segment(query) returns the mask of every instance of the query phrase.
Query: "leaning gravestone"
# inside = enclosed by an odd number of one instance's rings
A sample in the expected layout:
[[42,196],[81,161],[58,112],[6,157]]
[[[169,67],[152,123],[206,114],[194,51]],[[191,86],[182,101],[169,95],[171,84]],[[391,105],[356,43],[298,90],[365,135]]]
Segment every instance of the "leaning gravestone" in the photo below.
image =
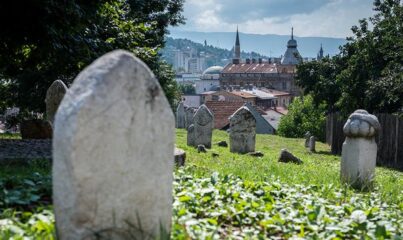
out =
[[176,116],[176,127],[179,128],[185,128],[186,123],[185,106],[183,102],[180,102],[177,107]]
[[63,98],[67,91],[67,88],[65,84],[60,80],[55,80],[48,89],[46,95],[45,104],[46,102],[46,110],[47,120],[51,122],[53,125],[54,119],[54,117],[61,102]]
[[185,126],[186,130],[190,125],[194,124],[193,123],[194,109],[190,107],[187,107],[185,110]]
[[230,142],[230,151],[236,153],[242,153],[255,152],[256,124],[256,120],[252,114],[247,107],[243,106],[236,111],[229,119],[230,123],[230,130],[229,134]]
[[[174,116],[160,86],[152,73],[144,63],[129,52],[118,50],[102,56],[81,72],[64,98],[56,115],[53,144],[53,197],[58,239],[128,239],[130,234],[141,239],[154,239],[160,237],[163,231],[169,232],[171,227],[173,170],[174,158]],[[164,121],[160,121],[160,116],[164,116]]]
[[365,188],[371,186],[375,175],[375,170],[377,154],[377,145],[375,141],[375,135],[380,129],[380,125],[376,116],[370,114],[364,110],[356,110],[349,118],[345,124],[343,130],[346,137],[342,147],[341,176],[342,182],[349,184],[357,188]]
[[207,148],[211,148],[212,136],[213,127],[214,123],[214,119],[213,115],[206,105],[202,104],[198,109],[194,116],[194,146],[203,145]]
[[315,147],[316,143],[316,139],[315,136],[311,136],[309,139],[309,151],[312,152],[316,152],[316,145]]

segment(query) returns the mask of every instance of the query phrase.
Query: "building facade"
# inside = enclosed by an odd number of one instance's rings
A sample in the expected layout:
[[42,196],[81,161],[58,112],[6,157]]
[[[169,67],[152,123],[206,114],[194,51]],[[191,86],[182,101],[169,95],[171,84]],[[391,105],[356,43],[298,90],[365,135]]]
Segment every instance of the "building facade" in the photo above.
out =
[[288,92],[295,96],[301,95],[301,89],[295,84],[296,66],[302,59],[297,48],[297,42],[294,38],[292,30],[291,38],[288,42],[286,51],[280,63],[276,63],[271,60],[255,59],[247,59],[243,60],[239,58],[238,52],[240,52],[240,45],[239,34],[237,30],[235,45],[235,57],[232,62],[225,66],[220,75],[220,85],[222,89],[227,89],[233,87],[244,88],[248,88],[249,85],[258,88],[263,87]]

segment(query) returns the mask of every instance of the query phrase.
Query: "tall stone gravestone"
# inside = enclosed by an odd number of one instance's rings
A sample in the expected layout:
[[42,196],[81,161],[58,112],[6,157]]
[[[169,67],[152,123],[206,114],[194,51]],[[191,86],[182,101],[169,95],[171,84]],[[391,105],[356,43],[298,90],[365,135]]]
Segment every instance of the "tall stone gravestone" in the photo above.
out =
[[194,124],[192,124],[188,127],[187,132],[187,144],[188,146],[192,146],[196,147],[198,145],[195,145],[195,139],[194,128]]
[[230,129],[229,133],[230,143],[230,152],[241,153],[255,152],[256,124],[256,120],[252,114],[247,107],[243,106],[236,111],[230,118]]
[[189,126],[193,124],[194,109],[190,107],[187,107],[185,110],[185,127],[187,130]]
[[375,141],[375,135],[380,129],[380,125],[376,116],[369,114],[364,110],[356,110],[349,118],[345,124],[343,130],[346,137],[342,147],[341,176],[342,182],[346,183],[358,188],[365,188],[371,186],[373,180],[375,176],[375,170],[377,154],[377,145]]
[[316,137],[314,136],[310,136],[309,141],[309,151],[312,152],[316,152]]
[[309,146],[310,137],[312,136],[310,132],[308,131],[304,134],[305,140],[305,147],[308,148]]
[[186,119],[185,106],[183,102],[180,102],[177,107],[176,116],[176,127],[182,129],[186,127]]
[[[129,233],[141,239],[153,239],[159,237],[162,230],[169,232],[171,226],[173,169],[174,159],[174,117],[164,93],[153,74],[143,62],[126,51],[118,50],[109,53],[98,59],[80,73],[63,100],[56,115],[53,144],[53,197],[58,239],[96,239],[93,233],[100,233],[99,239],[127,239]],[[164,121],[160,121],[160,116],[164,116]]]
[[207,107],[207,106],[203,104],[199,107],[194,116],[194,128],[193,132],[194,136],[194,146],[203,145],[207,148],[211,148],[212,137],[212,133],[214,125],[214,117],[210,110]]
[[46,102],[46,110],[47,120],[53,124],[54,120],[54,117],[61,102],[63,98],[67,91],[67,88],[65,84],[60,80],[55,80],[48,89],[46,95],[45,104]]

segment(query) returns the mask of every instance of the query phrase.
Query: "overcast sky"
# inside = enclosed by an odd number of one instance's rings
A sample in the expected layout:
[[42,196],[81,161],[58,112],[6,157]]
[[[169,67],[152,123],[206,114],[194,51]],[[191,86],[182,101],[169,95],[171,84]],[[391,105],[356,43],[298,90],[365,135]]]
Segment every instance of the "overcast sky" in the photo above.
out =
[[174,29],[180,30],[199,31],[205,32],[216,31],[233,32],[238,24],[240,31],[246,33],[269,34],[278,34],[283,35],[290,34],[290,29],[293,25],[296,36],[313,36],[336,37],[344,38],[351,35],[350,27],[357,24],[359,19],[366,18],[373,15],[372,6],[373,0],[185,0],[184,10],[184,14],[186,18],[186,24]]

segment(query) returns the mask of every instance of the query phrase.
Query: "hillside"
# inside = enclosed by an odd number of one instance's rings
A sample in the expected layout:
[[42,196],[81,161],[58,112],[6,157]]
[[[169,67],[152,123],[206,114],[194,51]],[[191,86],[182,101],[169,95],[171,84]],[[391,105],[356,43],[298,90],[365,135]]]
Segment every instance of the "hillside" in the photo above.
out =
[[[258,34],[248,34],[240,32],[240,36],[241,50],[248,52],[258,52],[258,53],[273,57],[278,57],[284,54],[287,42],[290,38],[290,35]],[[221,48],[230,49],[234,46],[235,36],[235,32],[203,32],[183,31],[171,30],[169,37],[177,39],[179,38],[184,39],[188,39],[198,43],[202,43],[206,40],[208,45],[212,45]],[[298,47],[299,51],[303,57],[316,57],[322,43],[325,53],[326,54],[335,55],[340,51],[337,49],[347,41],[341,38],[313,37],[301,37],[295,36],[295,38],[298,42]]]
[[[173,64],[174,59],[174,55],[172,50],[180,50],[185,51],[188,49],[194,49],[198,57],[204,56],[206,60],[206,67],[215,66],[215,65],[224,66],[228,63],[233,56],[233,52],[232,50],[220,48],[212,45],[197,43],[187,39],[174,39],[170,37],[167,37],[165,47],[161,52],[162,56],[168,63]],[[241,51],[241,58],[267,58],[267,56],[262,55],[255,52],[249,52]]]

